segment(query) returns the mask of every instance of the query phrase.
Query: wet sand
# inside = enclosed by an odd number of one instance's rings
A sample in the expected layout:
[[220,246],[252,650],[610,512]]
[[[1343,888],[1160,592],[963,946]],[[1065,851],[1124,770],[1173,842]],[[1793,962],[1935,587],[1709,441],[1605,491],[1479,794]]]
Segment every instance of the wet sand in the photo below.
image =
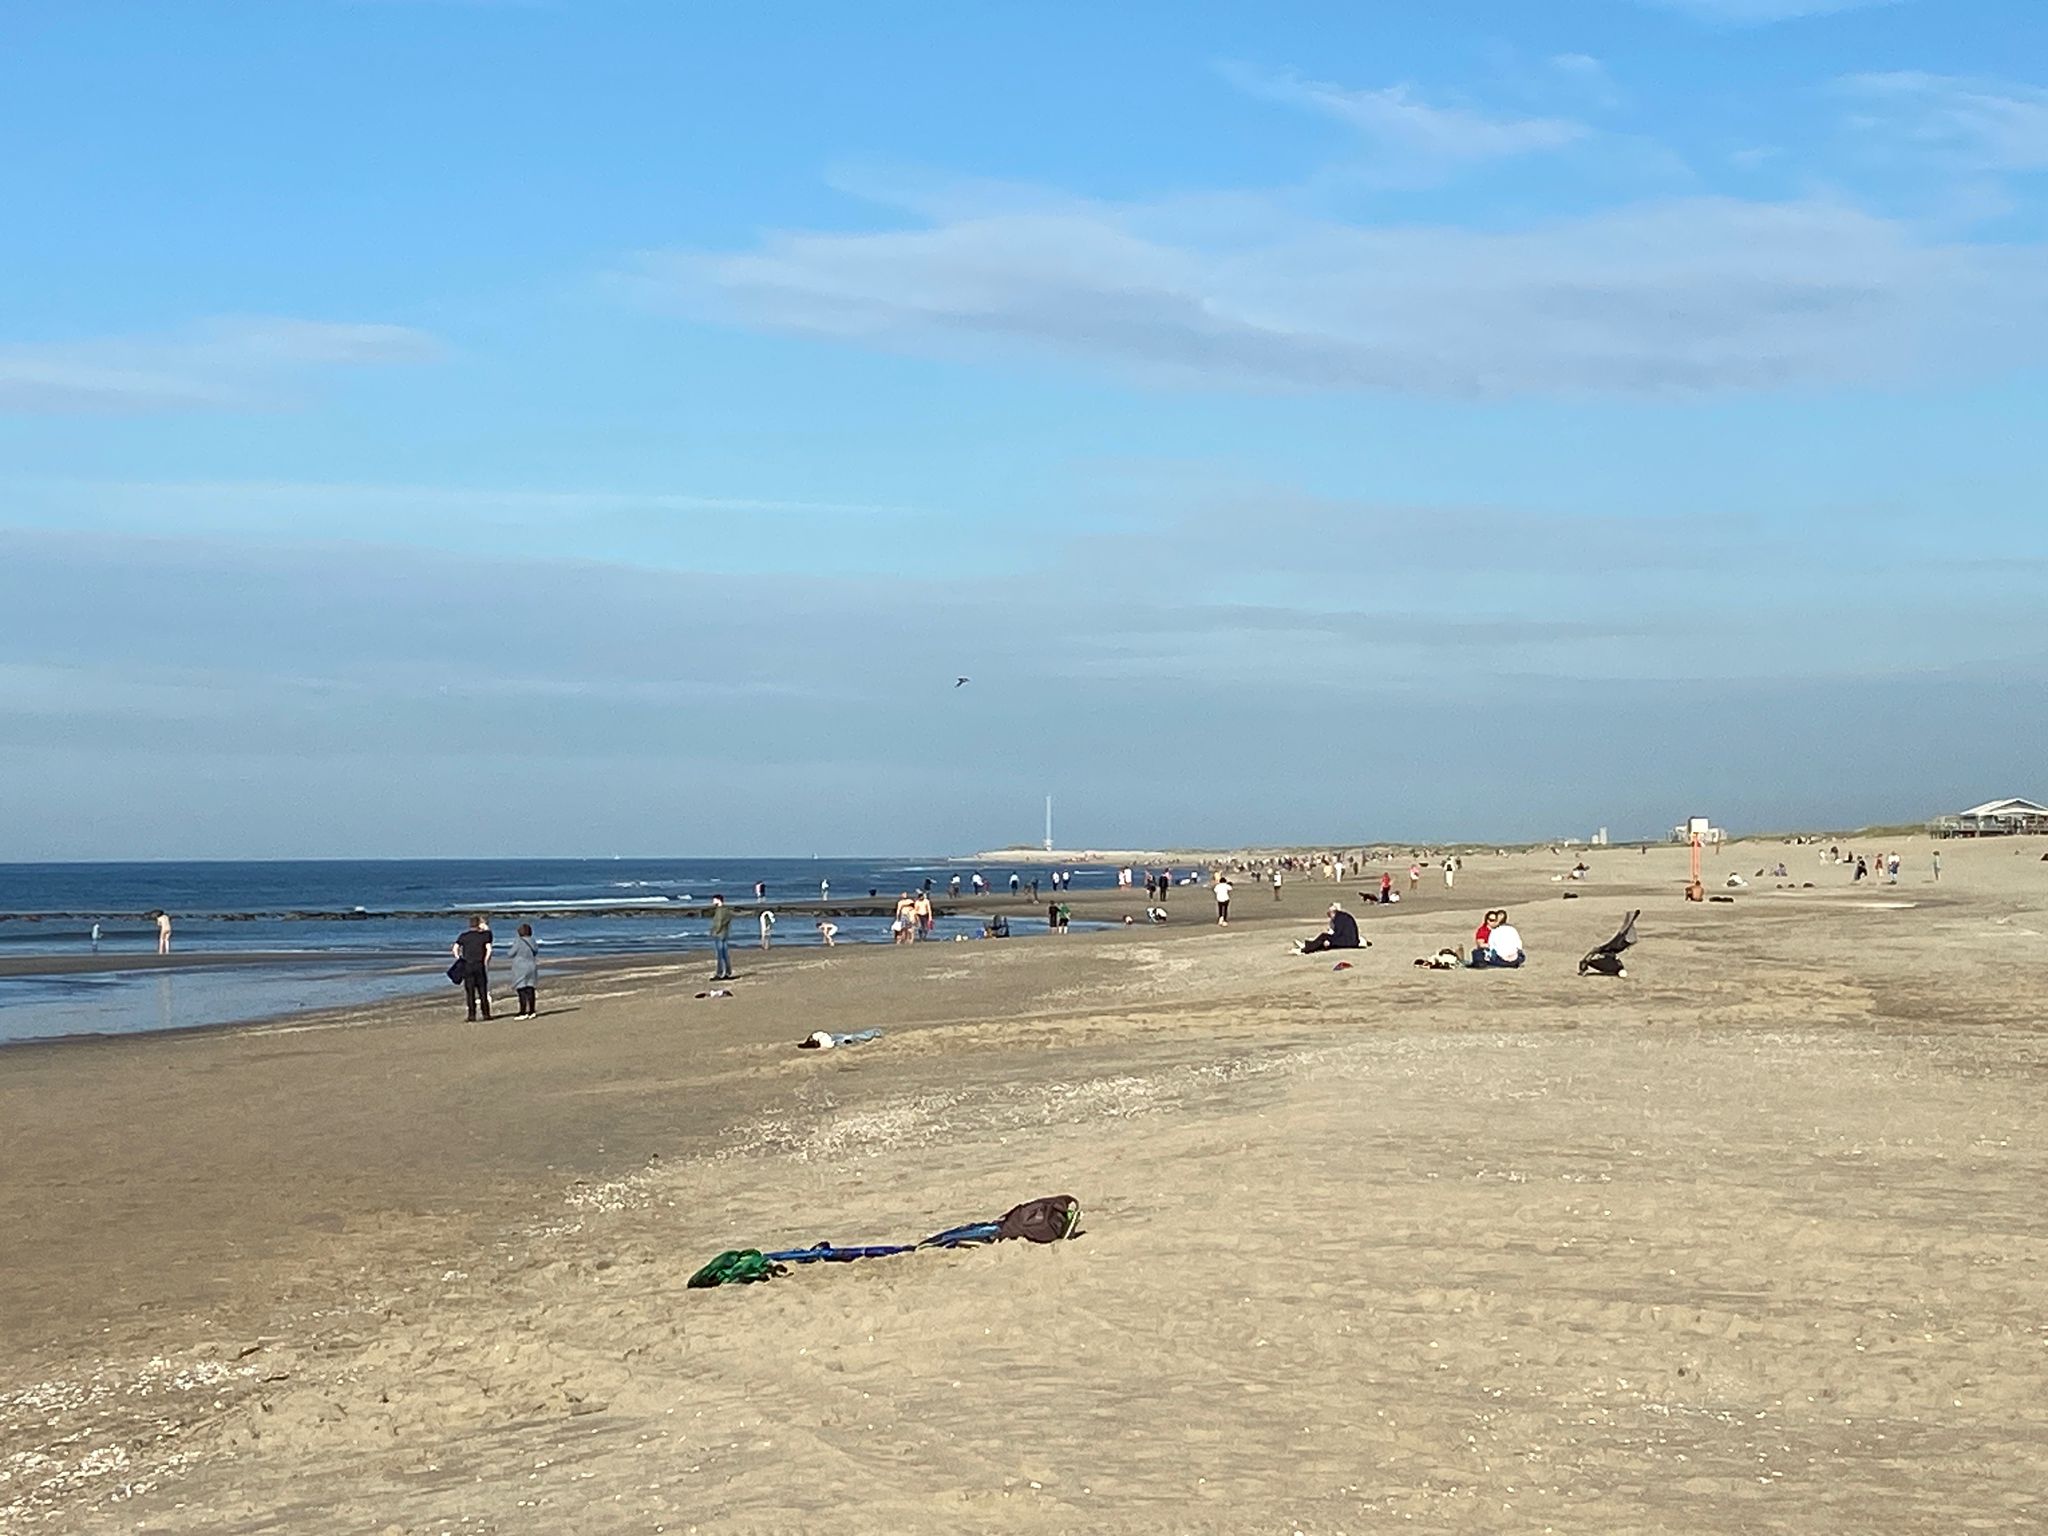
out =
[[[1756,882],[1729,906],[1680,902],[1684,851],[1592,853],[1596,879],[1563,901],[1570,854],[1471,859],[1456,889],[1360,916],[1373,947],[1345,971],[1286,952],[1331,897],[1324,881],[1240,886],[1231,929],[1218,932],[1205,892],[1177,890],[1172,925],[1026,942],[737,952],[737,996],[702,1002],[704,962],[607,967],[549,979],[540,1020],[467,1026],[448,999],[227,1032],[12,1048],[0,1056],[0,1223],[17,1235],[0,1278],[0,1530],[915,1530],[1935,1530],[2020,1528],[2048,1517],[2048,1227],[2042,1220],[2048,873],[2039,844],[1946,845],[1936,887],[1920,839],[1901,887],[1855,886],[1804,848],[1740,844],[1712,860],[1713,877],[1785,861],[1811,891]],[[1087,1207],[1084,1239],[802,1271],[764,1287],[693,1294],[686,1277],[721,1248],[901,1240],[1063,1190]],[[1410,964],[1505,903],[1535,956],[1517,973],[1424,973]],[[1647,907],[1627,981],[1577,978],[1572,963],[1631,905]],[[792,1048],[809,1030],[874,1028],[881,1042],[819,1055]]]

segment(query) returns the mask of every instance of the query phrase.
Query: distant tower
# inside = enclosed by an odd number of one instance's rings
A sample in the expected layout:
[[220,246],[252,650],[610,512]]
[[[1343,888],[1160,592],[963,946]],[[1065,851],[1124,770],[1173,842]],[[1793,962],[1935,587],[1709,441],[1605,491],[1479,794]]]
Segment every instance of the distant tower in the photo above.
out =
[[1049,855],[1054,850],[1053,818],[1053,806],[1052,797],[1048,795],[1045,802],[1045,829],[1044,846],[1046,851]]

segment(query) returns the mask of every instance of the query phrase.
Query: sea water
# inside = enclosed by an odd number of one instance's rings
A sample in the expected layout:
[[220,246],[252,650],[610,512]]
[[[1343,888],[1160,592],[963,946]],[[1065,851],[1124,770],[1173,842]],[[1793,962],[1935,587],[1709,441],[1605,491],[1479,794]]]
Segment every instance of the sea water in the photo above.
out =
[[[577,860],[160,862],[0,865],[0,955],[14,974],[0,975],[0,1042],[94,1033],[132,1033],[230,1023],[311,1009],[351,1006],[438,987],[445,989],[449,947],[472,913],[485,914],[502,949],[522,921],[533,923],[543,960],[709,950],[708,921],[689,911],[721,892],[732,904],[752,908],[756,881],[766,882],[776,945],[816,945],[815,913],[776,904],[819,900],[821,880],[829,881],[831,904],[887,903],[930,880],[943,905],[948,879],[981,869],[997,892],[1007,894],[1009,875],[1044,881],[1049,869],[926,859],[617,859]],[[61,963],[93,953],[92,927],[100,924],[99,955],[153,956],[158,908],[172,914],[176,953],[279,957],[181,970],[62,971]],[[841,943],[887,942],[889,917],[836,916]],[[1110,888],[1116,872],[1107,866],[1073,866],[1075,890]],[[936,925],[939,939],[980,932],[979,917],[948,917]],[[754,915],[738,914],[732,936],[737,948],[758,942]]]

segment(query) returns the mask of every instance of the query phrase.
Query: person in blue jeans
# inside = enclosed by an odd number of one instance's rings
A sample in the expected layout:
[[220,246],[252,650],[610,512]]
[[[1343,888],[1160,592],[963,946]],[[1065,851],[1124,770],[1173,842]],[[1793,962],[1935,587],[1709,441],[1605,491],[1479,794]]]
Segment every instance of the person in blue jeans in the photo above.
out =
[[714,894],[710,914],[710,931],[713,943],[716,968],[712,980],[716,981],[734,979],[730,958],[729,939],[734,910],[726,905],[723,894]]
[[1469,963],[1472,968],[1520,968],[1526,958],[1519,931],[1506,920],[1506,913],[1502,912],[1498,923],[1491,924],[1487,940],[1484,944],[1475,943]]

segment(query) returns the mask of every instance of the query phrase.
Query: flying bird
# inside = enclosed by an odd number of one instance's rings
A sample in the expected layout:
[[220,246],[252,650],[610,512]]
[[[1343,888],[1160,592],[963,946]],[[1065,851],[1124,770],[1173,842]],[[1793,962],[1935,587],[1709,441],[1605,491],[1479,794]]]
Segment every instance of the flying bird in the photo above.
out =
[[956,679],[956,689],[966,685],[972,680],[968,677],[959,675]]

